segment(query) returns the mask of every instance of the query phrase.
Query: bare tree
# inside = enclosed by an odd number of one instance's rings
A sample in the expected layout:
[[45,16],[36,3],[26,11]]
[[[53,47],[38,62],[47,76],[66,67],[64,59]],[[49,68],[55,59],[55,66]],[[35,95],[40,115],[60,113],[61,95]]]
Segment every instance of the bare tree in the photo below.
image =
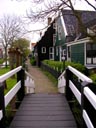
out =
[[[32,21],[30,22],[43,21],[49,17],[53,17],[55,16],[60,12],[61,12],[62,9],[66,9],[68,8],[72,10],[74,14],[75,16],[76,14],[77,19],[78,19],[80,20],[77,15],[77,12],[76,12],[74,7],[76,3],[77,4],[79,2],[84,3],[84,2],[90,6],[94,9],[95,12],[96,10],[96,0],[30,0],[31,1],[31,5],[32,5],[29,11],[27,11],[27,14],[28,18]],[[22,0],[16,0],[19,1],[24,1]],[[27,0],[25,0],[27,1],[29,0]]]
[[[81,1],[82,4],[84,2],[90,6],[96,11],[96,6],[95,8],[96,4],[96,0],[30,0],[32,4],[31,8],[29,12],[27,12],[28,18],[30,18],[32,22],[33,20],[34,22],[40,20],[47,18],[50,16],[52,17],[53,16],[60,11],[61,11],[62,7],[63,9],[70,8],[73,12],[73,9],[75,5],[76,4]],[[16,0],[19,1],[24,1],[22,0]],[[27,1],[29,0],[25,0]]]
[[[27,12],[28,18],[35,22],[39,20],[41,20],[49,17],[50,15],[51,17],[55,15],[60,11],[61,11],[62,7],[63,9],[70,8],[73,12],[73,9],[76,3],[80,2],[81,1],[82,4],[84,2],[93,8],[95,12],[96,10],[96,0],[34,0],[30,0],[31,2],[32,5],[30,10],[31,11]],[[21,2],[19,1],[25,1],[23,0],[17,0],[17,1]],[[28,1],[29,1],[29,0],[25,0]]]
[[[85,33],[85,34],[93,39],[96,38],[96,33],[95,35],[91,35],[86,32],[86,28],[82,21],[81,17],[78,12],[75,8],[76,7],[74,7],[77,2],[78,4],[78,1],[84,2],[90,6],[94,9],[95,12],[96,10],[96,6],[95,8],[96,2],[96,0],[91,1],[89,0],[57,0],[59,1],[53,0],[31,0],[33,6],[30,10],[29,13],[27,13],[28,18],[32,20],[31,21],[35,22],[37,21],[41,21],[47,19],[49,18],[47,17],[56,17],[62,10],[63,8],[63,10],[65,9],[69,9],[67,8],[71,9],[74,15],[77,19],[79,24],[80,24],[82,32]],[[94,6],[93,4],[94,1]]]
[[[72,10],[73,14],[75,15],[77,19],[79,24],[80,24],[82,32],[85,33],[85,34],[93,39],[95,39],[96,37],[96,33],[95,35],[91,35],[86,32],[86,28],[82,21],[82,20],[79,14],[75,9],[74,7],[77,2],[78,4],[78,1],[80,2],[81,1],[81,3],[84,2],[90,6],[94,9],[95,12],[96,10],[96,6],[95,8],[96,2],[96,0],[37,0],[31,0],[32,5],[30,11],[28,12],[27,13],[28,18],[32,21],[30,22],[35,22],[37,21],[41,22],[46,20],[47,19],[49,18],[47,17],[56,17],[62,10],[62,9],[65,10],[63,9],[68,9],[68,8]],[[18,0],[21,1],[23,0]],[[45,28],[48,26],[44,27]],[[27,1],[29,0],[25,0]]]
[[7,52],[9,46],[12,46],[12,44],[14,40],[15,39],[21,36],[21,30],[22,24],[20,23],[22,23],[20,19],[21,18],[19,18],[15,16],[14,17],[12,16],[7,16],[9,15],[5,16],[1,19],[0,20],[0,32],[1,42],[4,48],[5,52],[5,57],[6,67],[7,65],[7,54],[8,50]]

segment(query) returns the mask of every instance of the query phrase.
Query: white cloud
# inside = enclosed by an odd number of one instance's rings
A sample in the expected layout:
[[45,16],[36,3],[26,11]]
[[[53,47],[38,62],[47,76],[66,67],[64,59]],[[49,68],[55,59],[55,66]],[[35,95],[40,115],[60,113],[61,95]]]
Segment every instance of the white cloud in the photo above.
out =
[[7,14],[12,14],[21,15],[25,15],[26,13],[26,9],[27,11],[30,7],[30,2],[26,1],[28,2],[25,1],[19,2],[15,0],[0,0],[0,15]]

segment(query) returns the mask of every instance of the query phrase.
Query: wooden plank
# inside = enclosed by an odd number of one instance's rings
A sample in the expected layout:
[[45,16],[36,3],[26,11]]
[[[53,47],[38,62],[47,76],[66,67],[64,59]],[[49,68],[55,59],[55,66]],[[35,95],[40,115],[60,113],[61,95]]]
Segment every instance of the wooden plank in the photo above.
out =
[[5,96],[5,107],[6,107],[16,94],[21,87],[21,81],[20,81],[17,83],[16,84]]
[[17,116],[22,115],[27,115],[25,116],[29,115],[29,116],[33,115],[31,116],[36,115],[34,116],[39,115],[41,116],[44,115],[48,116],[47,115],[49,116],[52,115],[56,116],[54,115],[66,115],[64,116],[69,115],[73,114],[69,111],[20,111],[15,115],[19,115]]
[[59,127],[64,126],[62,127],[76,126],[75,122],[73,121],[13,121],[15,122],[10,125],[13,126],[18,126],[25,127],[23,126],[32,127],[30,126],[35,127],[37,126],[38,128],[38,126],[42,128],[42,125],[44,127],[45,125],[45,128],[48,126],[49,126],[53,127],[51,126],[55,127],[55,126]]
[[[13,126],[9,128],[41,128],[38,126],[39,127],[35,126],[37,127],[33,126],[32,127],[28,126],[25,126],[21,127],[17,126]],[[46,128],[78,128],[74,126],[69,127],[65,127],[59,126],[60,127],[54,126],[56,127],[52,126],[53,127],[49,126],[46,126]],[[42,128],[45,128],[45,126],[43,127],[42,125]]]
[[53,116],[55,115],[48,116],[44,115],[46,116],[42,115],[44,116],[15,116],[14,121],[19,121],[17,120],[21,121],[19,120],[26,121],[55,121],[53,120],[58,121],[65,121],[66,119],[66,121],[70,120],[74,120],[74,119],[72,115],[65,115],[67,116],[61,115],[57,115]]
[[70,108],[65,106],[59,106],[53,107],[55,106],[51,107],[45,106],[40,107],[36,106],[31,107],[29,106],[25,107],[27,106],[22,106],[18,109],[21,111],[31,111],[29,110],[35,111],[39,111],[37,110],[42,111],[70,111]]
[[33,94],[31,95],[26,95],[24,99],[20,106],[19,110],[17,112],[15,117],[12,122],[10,126],[10,128],[43,128],[76,128],[76,124],[73,116],[71,112],[65,97],[63,96],[65,95],[56,94],[58,95],[50,94]]

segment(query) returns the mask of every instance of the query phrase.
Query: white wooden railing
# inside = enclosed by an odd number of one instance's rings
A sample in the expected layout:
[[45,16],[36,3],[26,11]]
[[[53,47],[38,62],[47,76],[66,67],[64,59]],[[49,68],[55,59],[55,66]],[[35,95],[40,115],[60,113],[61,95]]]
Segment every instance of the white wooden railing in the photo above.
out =
[[[20,94],[18,97],[18,100],[22,100],[23,96],[24,98],[25,92],[24,84],[25,86],[27,91],[26,92],[27,93],[34,93],[35,88],[34,79],[28,72],[23,69],[22,70],[22,66],[19,66],[19,67],[12,70],[5,74],[1,76],[0,77],[0,102],[1,102],[1,100],[2,98],[2,103],[1,103],[0,104],[1,104],[0,108],[2,108],[0,111],[0,118],[1,122],[3,117],[4,119],[5,113],[5,109],[10,102],[18,92],[19,90]],[[14,84],[14,86],[4,97],[4,81],[12,76],[16,74],[17,72],[17,82],[15,86]],[[0,125],[0,128],[2,127],[2,128],[6,126],[2,126]],[[4,124],[4,123],[5,122],[1,123],[0,124]],[[26,81],[25,78],[25,74],[26,76]]]
[[[72,97],[71,93],[72,95],[73,93],[76,98],[78,102],[81,106],[82,112],[82,117],[84,121],[84,124],[83,122],[82,127],[85,127],[85,125],[89,128],[95,128],[96,126],[96,117],[95,119],[96,115],[96,93],[95,93],[89,88],[95,86],[96,86],[96,85],[94,85],[92,80],[80,72],[74,68],[70,66],[68,66],[66,70],[66,96],[69,101],[70,101]],[[81,90],[82,91],[78,90],[76,83],[75,85],[73,79],[74,74],[76,76],[79,82],[81,87]],[[90,111],[87,112],[86,107],[88,108],[88,104],[92,106],[93,109]],[[90,116],[92,113],[90,112],[94,111],[92,112],[95,113],[95,117],[93,116],[92,118],[92,115],[90,120]],[[88,102],[84,99],[86,98],[88,101]]]
[[35,84],[33,76],[31,75],[26,71],[25,72],[26,76],[25,85],[26,89],[26,93],[34,93],[35,91]]
[[66,80],[65,77],[65,69],[62,74],[58,77],[58,92],[61,93],[65,93]]
[[[22,87],[22,81],[23,81],[25,80],[21,78],[24,78],[24,69],[23,71],[22,66],[20,66],[16,68],[1,76],[0,77],[0,109],[1,107],[0,114],[0,122],[2,122],[3,119],[3,122],[4,123],[0,123],[0,128],[3,127],[1,128],[5,127],[4,121],[3,118],[5,117],[5,109],[10,102],[17,93]],[[5,80],[9,78],[15,74],[17,73],[17,82],[15,86],[14,84],[14,86],[4,97],[4,84],[3,84]],[[21,76],[20,78],[18,77]],[[23,89],[22,91],[24,91]]]

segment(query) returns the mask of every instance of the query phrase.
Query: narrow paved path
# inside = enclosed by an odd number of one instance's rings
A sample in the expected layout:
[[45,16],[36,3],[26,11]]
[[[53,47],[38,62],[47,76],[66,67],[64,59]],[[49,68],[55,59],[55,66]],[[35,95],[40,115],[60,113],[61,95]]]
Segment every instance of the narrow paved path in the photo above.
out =
[[30,61],[26,62],[28,63],[28,72],[33,76],[35,83],[35,93],[49,93],[53,94],[54,93],[58,93],[58,91],[56,85],[43,73],[41,69],[35,66],[30,66],[32,65],[28,62]]

